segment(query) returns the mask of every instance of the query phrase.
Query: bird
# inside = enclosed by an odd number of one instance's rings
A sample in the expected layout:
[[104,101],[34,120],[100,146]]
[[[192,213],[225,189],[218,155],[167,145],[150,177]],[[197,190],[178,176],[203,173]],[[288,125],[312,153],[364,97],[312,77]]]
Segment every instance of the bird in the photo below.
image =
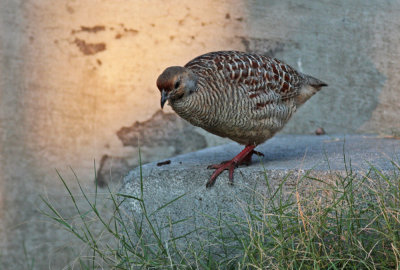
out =
[[190,123],[220,137],[226,137],[246,147],[231,160],[208,166],[209,169],[215,169],[205,186],[208,187],[213,186],[218,176],[225,170],[229,170],[229,182],[233,184],[234,169],[241,165],[250,165],[253,154],[264,155],[254,150],[257,145],[261,144],[272,137],[284,127],[296,110],[323,87],[328,85],[325,82],[297,71],[289,65],[275,58],[259,54],[236,51],[215,51],[198,56],[183,66],[169,66],[159,76],[156,83],[161,95],[161,106],[163,110],[166,101],[178,115]]

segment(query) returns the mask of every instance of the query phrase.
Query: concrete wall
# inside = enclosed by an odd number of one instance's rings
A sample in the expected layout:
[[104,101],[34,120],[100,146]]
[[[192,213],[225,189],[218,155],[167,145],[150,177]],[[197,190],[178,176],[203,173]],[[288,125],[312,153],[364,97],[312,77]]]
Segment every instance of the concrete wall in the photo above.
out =
[[125,0],[117,1],[61,0],[56,2],[48,0],[0,0],[0,220],[1,262],[6,270],[9,265],[23,267],[23,246],[27,247],[28,255],[34,257],[37,269],[52,267],[57,269],[72,257],[76,250],[64,249],[72,243],[65,234],[44,219],[38,210],[44,207],[37,194],[47,194],[54,203],[64,207],[66,213],[73,211],[54,169],[58,168],[70,184],[74,177],[67,167],[71,166],[89,191],[93,190],[94,167],[93,160],[97,162],[101,183],[118,182],[124,173],[138,164],[138,144],[142,147],[143,161],[159,159],[220,143],[225,141],[191,126],[175,116],[169,108],[163,113],[159,112],[159,93],[154,84],[158,74],[168,65],[182,65],[197,55],[210,51],[232,49],[252,51],[276,56],[302,71],[314,75],[330,85],[301,108],[283,132],[288,133],[311,133],[318,127],[322,127],[329,133],[355,133],[360,132],[393,134],[400,132],[399,54],[400,22],[400,2],[371,0],[340,1],[245,1],[235,0],[215,1],[211,0],[193,1],[163,0],[139,1]]
[[285,60],[300,70],[315,75],[328,83],[329,87],[306,104],[295,116],[284,131],[288,133],[310,133],[318,126],[322,126],[329,133],[358,133],[362,132],[373,133],[398,133],[400,125],[399,109],[400,105],[399,72],[400,64],[397,60],[400,52],[399,46],[396,46],[400,38],[399,22],[400,1],[381,1],[377,0],[359,1],[265,1],[258,0],[250,4],[250,19],[247,26],[250,30],[249,35],[259,39],[278,43],[276,56]]

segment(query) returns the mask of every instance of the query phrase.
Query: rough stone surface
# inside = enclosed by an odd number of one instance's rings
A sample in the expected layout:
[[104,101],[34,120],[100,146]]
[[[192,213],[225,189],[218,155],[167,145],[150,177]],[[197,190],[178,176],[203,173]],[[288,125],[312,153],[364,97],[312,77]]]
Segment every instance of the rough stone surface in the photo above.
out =
[[[215,226],[215,219],[229,220],[233,216],[243,216],[243,206],[248,203],[254,194],[268,194],[269,189],[275,190],[285,178],[283,190],[288,192],[298,188],[304,191],[300,196],[305,196],[307,189],[314,188],[322,183],[301,177],[307,174],[333,185],[336,174],[344,175],[348,172],[360,177],[367,175],[371,164],[386,174],[392,174],[395,169],[391,161],[399,163],[400,157],[400,141],[396,139],[387,139],[374,136],[304,136],[282,135],[274,138],[257,148],[266,156],[248,167],[241,167],[235,170],[233,186],[229,185],[228,175],[227,171],[218,177],[216,183],[212,188],[206,188],[205,184],[212,171],[207,169],[207,165],[230,159],[242,150],[242,146],[235,144],[230,144],[211,148],[171,158],[170,165],[158,166],[154,163],[144,164],[141,171],[137,168],[129,173],[120,192],[143,199],[146,206],[147,213],[151,213],[167,203],[184,194],[184,196],[151,216],[151,221],[159,226],[164,241],[178,236],[185,235],[197,228]],[[131,199],[124,202],[121,207],[128,214],[125,219],[128,223],[142,219],[142,210],[139,201]],[[203,233],[196,233],[187,238],[192,241],[199,237],[204,237]],[[170,221],[187,220],[182,222],[170,227]],[[140,187],[140,173],[142,173],[143,196]],[[303,184],[297,186],[300,178]],[[147,236],[151,238],[149,231]]]

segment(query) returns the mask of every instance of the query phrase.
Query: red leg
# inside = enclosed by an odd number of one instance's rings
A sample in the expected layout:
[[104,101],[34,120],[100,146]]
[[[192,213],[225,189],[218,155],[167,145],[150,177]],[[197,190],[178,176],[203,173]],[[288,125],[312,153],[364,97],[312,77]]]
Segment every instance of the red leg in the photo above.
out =
[[243,164],[247,166],[249,166],[251,163],[252,159],[252,155],[254,154],[258,156],[264,156],[264,154],[260,152],[254,150],[244,158],[238,165],[242,165]]
[[248,166],[251,162],[251,159],[253,154],[262,155],[260,152],[254,151],[255,145],[247,145],[240,153],[231,160],[223,163],[219,164],[210,165],[208,168],[216,169],[210,178],[206,185],[206,187],[210,187],[214,184],[217,177],[225,170],[229,170],[229,179],[232,184],[233,182],[233,175],[234,169],[238,166],[242,164],[247,164]]

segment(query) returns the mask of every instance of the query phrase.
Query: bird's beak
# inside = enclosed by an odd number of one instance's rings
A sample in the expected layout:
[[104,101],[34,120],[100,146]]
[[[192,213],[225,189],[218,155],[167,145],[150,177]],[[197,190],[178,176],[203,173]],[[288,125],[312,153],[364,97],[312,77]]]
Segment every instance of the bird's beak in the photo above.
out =
[[161,108],[163,108],[166,101],[168,100],[169,96],[165,90],[162,90],[161,93]]

